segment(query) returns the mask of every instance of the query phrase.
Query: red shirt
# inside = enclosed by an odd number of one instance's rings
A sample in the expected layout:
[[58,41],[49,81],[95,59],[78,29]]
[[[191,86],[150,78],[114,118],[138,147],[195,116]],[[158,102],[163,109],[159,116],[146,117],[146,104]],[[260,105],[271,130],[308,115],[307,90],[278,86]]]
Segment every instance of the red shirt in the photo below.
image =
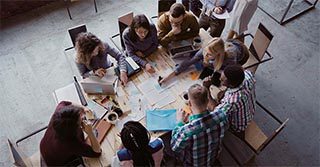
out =
[[[58,138],[57,139],[56,133],[53,127],[52,118],[51,118],[50,122],[44,136],[41,141],[40,146],[40,151],[43,158],[48,166],[62,166],[75,159],[79,157],[85,156],[86,157],[98,157],[102,154],[101,153],[97,153],[93,151],[92,147],[86,143],[85,142],[84,135],[80,127],[79,126],[78,133],[78,140],[70,141],[63,141]],[[61,101],[56,108],[55,112],[59,112],[62,107],[66,106],[71,105],[71,102]]]

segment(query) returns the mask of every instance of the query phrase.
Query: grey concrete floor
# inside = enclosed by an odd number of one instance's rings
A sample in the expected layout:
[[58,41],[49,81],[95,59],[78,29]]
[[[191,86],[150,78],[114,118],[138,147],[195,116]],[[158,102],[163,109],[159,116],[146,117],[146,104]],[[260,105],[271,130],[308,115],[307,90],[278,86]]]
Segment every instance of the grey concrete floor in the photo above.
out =
[[[131,11],[135,13],[144,13],[148,16],[156,15],[157,9],[156,0],[97,0],[98,13],[95,13],[92,1],[74,2],[70,8],[74,20],[70,20],[62,3],[57,2],[40,8],[24,14],[1,20],[0,41],[0,129],[0,149],[0,166],[12,166],[5,139],[9,138],[14,141],[36,129],[45,126],[54,110],[55,103],[51,94],[54,90],[71,82],[73,74],[63,53],[63,49],[71,45],[67,32],[68,28],[85,23],[89,30],[104,40],[118,31],[116,20],[118,16]],[[290,118],[286,128],[280,134],[265,150],[256,157],[254,164],[260,166],[319,166],[319,104],[320,100],[319,85],[319,73],[320,69],[319,54],[319,4],[315,9],[284,26],[280,25],[258,9],[249,26],[249,32],[255,32],[257,25],[261,22],[271,31],[274,37],[269,49],[274,57],[272,61],[261,65],[256,73],[257,85],[256,89],[258,100],[271,110],[281,119]],[[260,0],[259,4],[279,18],[289,0],[277,1],[264,1]],[[40,135],[33,140],[28,140],[23,148],[34,151],[38,148]],[[270,127],[269,119],[262,118],[259,112],[255,116],[264,124]]]

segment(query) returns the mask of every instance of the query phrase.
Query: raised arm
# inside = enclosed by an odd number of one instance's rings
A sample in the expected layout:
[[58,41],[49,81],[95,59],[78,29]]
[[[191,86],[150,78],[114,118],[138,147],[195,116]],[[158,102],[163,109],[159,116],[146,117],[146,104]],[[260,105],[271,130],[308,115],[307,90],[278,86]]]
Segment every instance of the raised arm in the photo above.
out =
[[172,28],[171,27],[169,20],[166,18],[168,17],[166,13],[165,13],[161,15],[158,21],[158,40],[161,45],[166,46],[174,39],[174,35],[171,31]]

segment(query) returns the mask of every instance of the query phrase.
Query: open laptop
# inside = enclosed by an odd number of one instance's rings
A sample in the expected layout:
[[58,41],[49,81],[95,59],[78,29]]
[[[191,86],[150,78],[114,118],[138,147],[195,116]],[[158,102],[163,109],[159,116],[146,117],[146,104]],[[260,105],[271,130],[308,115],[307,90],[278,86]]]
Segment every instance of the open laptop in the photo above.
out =
[[183,41],[175,42],[173,44],[169,45],[169,53],[172,59],[190,58],[190,55],[192,55],[196,53],[199,49],[195,49],[192,44],[189,41],[185,40],[181,40]]
[[107,78],[109,79],[104,78],[100,78],[96,76],[91,76],[87,78],[86,78],[80,82],[81,85],[84,91],[85,92],[89,94],[101,94],[112,95],[116,94],[116,87],[118,80],[117,78]]

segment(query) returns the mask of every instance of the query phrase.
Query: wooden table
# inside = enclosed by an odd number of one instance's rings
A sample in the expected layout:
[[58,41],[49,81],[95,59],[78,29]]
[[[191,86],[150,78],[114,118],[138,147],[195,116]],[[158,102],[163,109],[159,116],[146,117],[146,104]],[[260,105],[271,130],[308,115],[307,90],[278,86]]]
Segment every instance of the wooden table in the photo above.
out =
[[[152,62],[156,64],[155,66],[156,74],[150,74],[143,70],[134,76],[130,77],[130,81],[133,82],[136,87],[147,79],[151,77],[156,79],[160,76],[165,76],[169,70],[173,70],[176,64],[169,56],[164,48],[160,47],[159,46],[158,50],[148,57],[149,62]],[[177,109],[182,108],[185,104],[181,96],[181,94],[189,88],[192,84],[197,83],[202,83],[197,79],[201,71],[196,71],[194,67],[186,72],[184,72],[177,76],[172,80],[176,83],[164,91],[170,91],[176,100],[160,109]],[[84,158],[86,165],[91,166],[106,166],[111,164],[113,157],[121,144],[121,140],[118,136],[119,130],[113,126],[102,143],[101,145],[102,149],[102,153],[101,157],[97,158]],[[130,112],[129,101],[129,97],[128,92],[125,92],[124,88],[120,86],[120,91],[124,91],[125,95],[121,97],[117,96],[115,98],[119,104],[120,108],[125,112]],[[202,39],[204,46],[211,38],[208,33],[203,30],[201,30],[199,35]],[[151,133],[152,137],[155,138],[159,136],[164,133]],[[144,125],[146,125],[145,116],[140,122]]]

